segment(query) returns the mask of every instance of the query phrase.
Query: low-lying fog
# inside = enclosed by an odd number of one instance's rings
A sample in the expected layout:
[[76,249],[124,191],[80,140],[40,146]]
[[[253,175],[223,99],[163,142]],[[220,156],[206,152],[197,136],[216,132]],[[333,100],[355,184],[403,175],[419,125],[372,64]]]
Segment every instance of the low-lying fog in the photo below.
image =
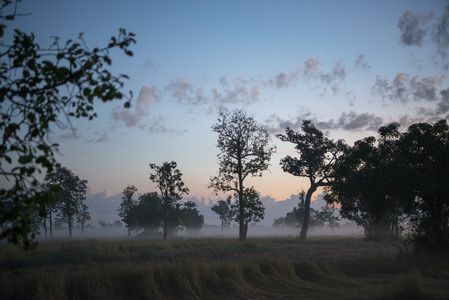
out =
[[[209,225],[205,224],[199,232],[191,233],[193,232],[180,231],[176,234],[169,234],[168,238],[180,237],[185,238],[206,238],[210,237],[225,238],[238,238],[239,233],[237,225],[233,225],[229,228],[225,228],[222,234],[221,226],[215,225]],[[76,239],[83,238],[89,239],[94,238],[98,239],[107,238],[128,238],[128,233],[127,228],[123,227],[112,226],[107,228],[91,227],[84,229],[83,235],[80,228],[73,228],[72,237]],[[276,227],[257,225],[250,225],[248,231],[247,237],[294,237],[299,236],[299,229],[292,227]],[[332,230],[328,225],[321,228],[313,228],[308,230],[308,237],[323,236],[335,237],[342,236],[352,236],[357,237],[363,235],[363,229],[351,223],[347,223],[339,227]],[[53,239],[65,239],[69,237],[67,228],[53,229]],[[42,230],[37,237],[38,240],[50,240],[50,235],[48,231],[47,238],[45,238],[45,234]],[[147,238],[133,231],[131,238]],[[153,236],[150,238],[162,238],[162,233],[158,236]]]

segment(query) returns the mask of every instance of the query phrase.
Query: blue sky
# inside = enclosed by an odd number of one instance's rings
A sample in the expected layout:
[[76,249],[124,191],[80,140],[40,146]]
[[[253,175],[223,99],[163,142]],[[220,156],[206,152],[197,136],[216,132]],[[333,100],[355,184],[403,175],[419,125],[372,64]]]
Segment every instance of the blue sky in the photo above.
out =
[[155,190],[149,179],[149,163],[177,162],[191,196],[214,198],[214,193],[206,188],[210,177],[218,171],[216,137],[211,129],[221,108],[243,108],[269,129],[279,152],[272,158],[270,170],[261,178],[250,179],[247,184],[278,201],[309,187],[307,181],[282,172],[278,161],[287,154],[294,154],[292,145],[282,143],[273,136],[289,126],[298,129],[303,119],[309,119],[335,139],[345,139],[350,145],[356,140],[376,133],[378,127],[393,122],[400,122],[404,129],[411,123],[449,118],[448,46],[449,42],[449,1],[114,1],[25,0],[19,6],[19,12],[32,14],[18,19],[8,27],[34,33],[41,46],[50,45],[54,35],[63,40],[76,39],[81,31],[89,47],[104,46],[120,27],[136,33],[137,44],[132,47],[135,56],[129,58],[118,52],[111,52],[113,72],[130,75],[124,90],[134,92],[132,107],[125,111],[120,102],[97,105],[98,118],[90,122],[83,120],[73,122],[74,131],[53,129],[50,140],[60,144],[60,162],[83,179],[88,180],[91,193],[118,194],[129,184],[135,185],[141,193]]

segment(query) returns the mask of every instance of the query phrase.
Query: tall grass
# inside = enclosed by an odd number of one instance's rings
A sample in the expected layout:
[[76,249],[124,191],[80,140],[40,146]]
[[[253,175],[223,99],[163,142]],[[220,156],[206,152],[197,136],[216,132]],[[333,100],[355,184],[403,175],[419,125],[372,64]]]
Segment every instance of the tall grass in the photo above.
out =
[[41,243],[35,253],[22,252],[19,248],[6,245],[0,246],[0,299],[246,299],[250,298],[265,299],[398,299],[417,297],[421,299],[449,299],[449,268],[447,260],[436,266],[437,258],[400,257],[396,255],[394,246],[387,243],[368,243],[354,239],[316,239],[304,242],[286,238],[271,239],[253,239],[243,242],[235,240],[213,239],[158,241],[135,240],[121,241],[84,241]]

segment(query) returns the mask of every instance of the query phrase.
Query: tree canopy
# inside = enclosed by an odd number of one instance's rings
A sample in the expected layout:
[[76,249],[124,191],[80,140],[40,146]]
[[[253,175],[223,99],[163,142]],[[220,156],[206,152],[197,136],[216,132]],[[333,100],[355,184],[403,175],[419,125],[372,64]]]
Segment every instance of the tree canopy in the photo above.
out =
[[[229,192],[235,192],[239,199],[244,199],[245,188],[244,181],[248,176],[262,176],[262,172],[268,169],[271,156],[275,151],[275,147],[271,143],[270,135],[266,129],[258,124],[252,117],[247,116],[243,110],[235,110],[231,112],[224,110],[219,112],[218,121],[212,128],[214,132],[218,133],[217,146],[220,151],[218,155],[219,165],[218,175],[211,178],[209,187],[216,191]],[[246,240],[246,236],[244,216],[245,205],[245,201],[240,201],[238,209],[239,219],[239,240]]]
[[332,167],[335,163],[338,157],[346,147],[343,140],[339,140],[335,142],[327,137],[327,135],[315,127],[310,120],[304,120],[300,131],[297,132],[287,127],[285,134],[281,134],[275,135],[282,141],[289,142],[294,144],[299,157],[293,157],[289,155],[282,159],[280,163],[284,172],[287,172],[295,176],[304,177],[309,178],[310,186],[306,195],[304,207],[304,220],[301,228],[300,239],[306,239],[309,225],[311,197],[318,187],[327,186],[331,180],[331,173]]
[[182,180],[182,174],[177,168],[177,163],[173,161],[169,163],[165,162],[162,166],[158,166],[155,164],[150,164],[150,168],[156,173],[150,173],[150,180],[155,183],[160,192],[160,196],[162,200],[162,206],[164,211],[163,216],[163,240],[167,239],[168,233],[168,228],[171,212],[176,206],[184,194],[188,194],[189,190]]

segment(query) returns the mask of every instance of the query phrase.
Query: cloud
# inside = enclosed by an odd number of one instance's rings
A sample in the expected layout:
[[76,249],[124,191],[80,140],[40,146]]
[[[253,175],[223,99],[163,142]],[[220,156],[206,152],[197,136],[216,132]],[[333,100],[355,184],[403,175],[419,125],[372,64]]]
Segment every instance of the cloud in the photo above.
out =
[[173,98],[180,103],[192,105],[196,105],[205,104],[208,99],[204,95],[203,89],[195,88],[190,82],[190,77],[185,77],[183,78],[178,78],[175,80],[170,82],[170,84],[165,87],[165,91],[167,91],[171,96]]
[[277,75],[274,80],[273,80],[269,82],[278,88],[286,88],[290,87],[293,83],[295,83],[298,77],[300,70],[297,70],[289,74],[285,73],[287,72],[282,72]]
[[364,130],[377,131],[378,129],[384,123],[384,119],[372,113],[367,112],[359,114],[353,111],[347,113],[342,113],[337,120],[331,119],[328,121],[320,121],[309,112],[302,112],[292,120],[286,120],[281,118],[275,114],[270,115],[266,123],[269,123],[268,130],[272,133],[278,133],[288,127],[294,130],[299,130],[303,123],[303,120],[309,119],[319,130],[336,130],[340,129],[350,131],[357,131]]
[[321,59],[319,58],[308,58],[304,63],[304,68],[302,73],[304,77],[308,79],[313,76],[317,73],[319,68],[322,63]]
[[344,113],[339,117],[338,122],[338,126],[343,129],[352,131],[357,130],[370,130],[377,131],[379,127],[383,125],[383,119],[380,117],[372,113],[364,113],[358,114],[352,110],[350,113]]
[[398,22],[397,26],[401,33],[400,39],[404,46],[411,46],[415,45],[417,46],[421,46],[425,36],[427,33],[427,29],[426,25],[429,20],[433,17],[433,13],[421,14],[416,13],[406,10],[408,11],[403,12]]
[[363,54],[360,55],[358,55],[358,56],[355,63],[356,67],[357,67],[364,70],[372,68],[371,67],[365,60],[365,55]]
[[434,27],[433,32],[433,39],[436,44],[437,48],[437,54],[441,59],[441,63],[446,71],[449,69],[449,63],[447,59],[448,58],[449,38],[449,3],[445,8],[445,9],[441,16],[438,20]]
[[149,113],[149,109],[152,102],[159,102],[159,95],[158,91],[156,87],[150,87],[146,85],[141,88],[141,89],[137,98],[136,104],[133,112],[131,108],[126,109],[121,106],[116,107],[112,112],[112,116],[114,120],[118,122],[122,122],[128,127],[134,127],[141,121],[143,117]]
[[418,75],[410,79],[409,73],[397,73],[397,74],[391,83],[387,80],[376,76],[376,81],[371,89],[372,93],[380,95],[383,99],[387,98],[394,101],[398,100],[404,103],[412,101],[419,101],[423,100],[428,101],[433,101],[437,100],[437,86],[442,84],[446,77],[445,75],[432,77],[426,77],[421,79]]
[[330,84],[335,81],[341,81],[345,79],[346,77],[345,64],[343,60],[338,61],[340,62],[335,63],[334,67],[330,73],[322,73],[320,76],[321,80],[325,83]]

